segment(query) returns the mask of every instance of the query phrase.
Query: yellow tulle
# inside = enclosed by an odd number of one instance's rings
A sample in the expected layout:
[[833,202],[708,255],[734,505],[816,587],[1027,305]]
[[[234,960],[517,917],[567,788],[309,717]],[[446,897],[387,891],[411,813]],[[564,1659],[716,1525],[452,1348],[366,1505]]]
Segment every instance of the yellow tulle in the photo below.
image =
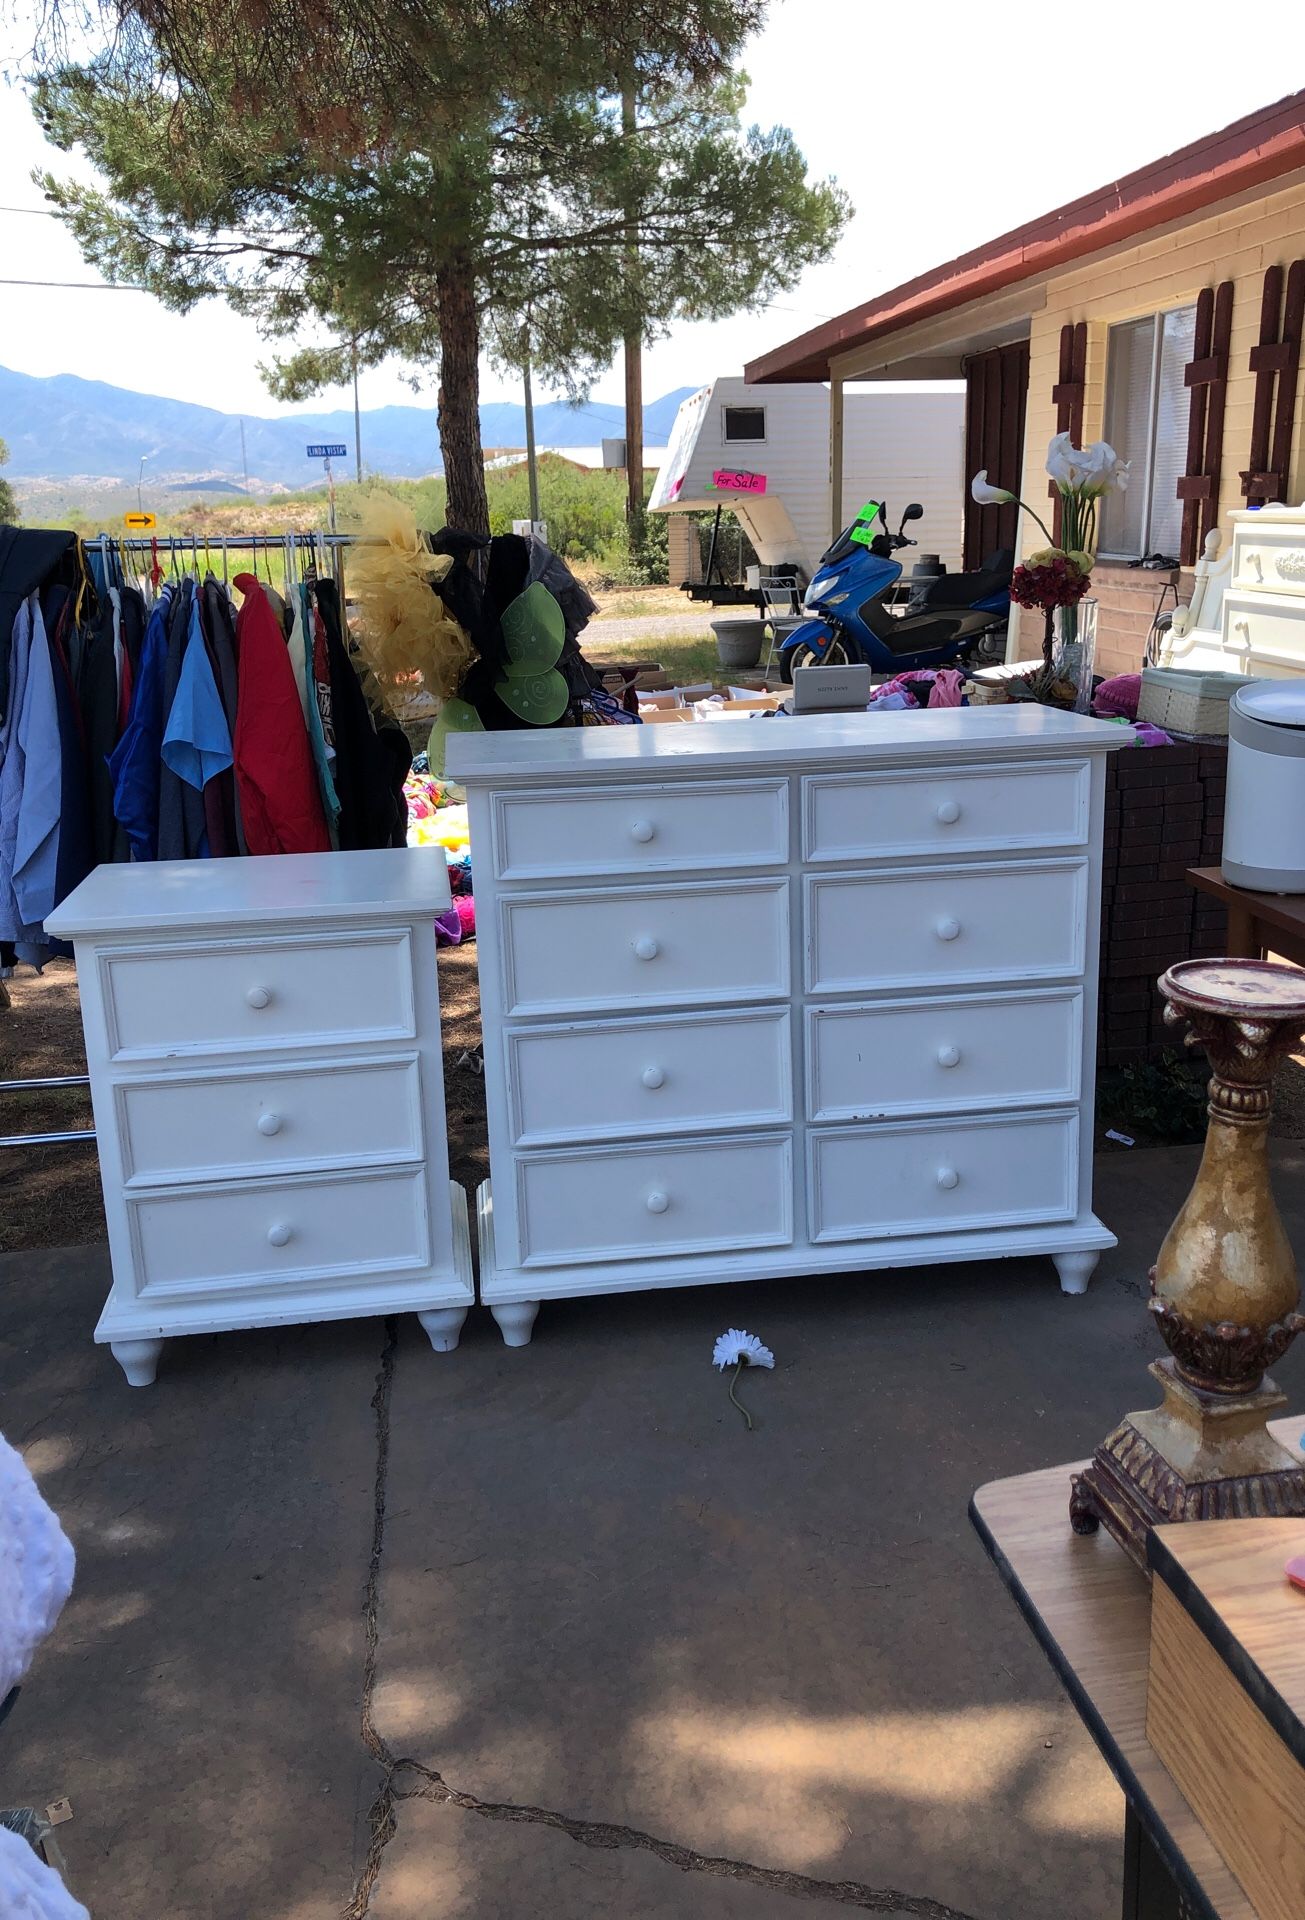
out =
[[378,492],[369,497],[363,512],[361,538],[351,550],[348,587],[360,610],[359,646],[391,706],[416,691],[413,678],[419,676],[427,691],[443,699],[454,695],[472,658],[472,642],[462,626],[448,613],[433,586],[452,568],[452,558],[427,551],[411,509],[393,496]]

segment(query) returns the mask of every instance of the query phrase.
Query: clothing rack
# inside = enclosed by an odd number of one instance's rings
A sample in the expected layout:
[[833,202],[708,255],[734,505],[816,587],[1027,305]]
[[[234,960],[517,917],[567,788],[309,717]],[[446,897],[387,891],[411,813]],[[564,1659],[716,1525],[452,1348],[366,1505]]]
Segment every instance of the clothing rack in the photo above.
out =
[[[201,550],[210,566],[216,556],[222,563],[224,584],[228,583],[230,555],[236,554],[283,553],[287,579],[299,568],[304,554],[315,568],[319,549],[331,562],[342,605],[344,601],[343,558],[346,549],[357,543],[357,535],[298,531],[281,534],[215,535],[186,534],[119,537],[103,532],[82,542],[88,552],[99,552],[106,579],[111,578],[111,565],[132,554],[153,561],[162,555],[186,557],[199,572]],[[95,1143],[96,1133],[94,1127],[74,1130],[0,1135],[0,1150],[55,1144]],[[0,1080],[0,1096],[90,1084],[86,1075]],[[0,1011],[10,1006],[8,991],[0,980]]]

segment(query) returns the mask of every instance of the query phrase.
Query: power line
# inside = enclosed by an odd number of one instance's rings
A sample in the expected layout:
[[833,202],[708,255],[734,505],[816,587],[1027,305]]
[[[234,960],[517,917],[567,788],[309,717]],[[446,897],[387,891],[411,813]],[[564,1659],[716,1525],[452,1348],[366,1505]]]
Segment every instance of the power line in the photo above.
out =
[[63,218],[61,214],[49,208],[16,207],[4,205],[0,205],[0,213],[31,215],[40,217]]
[[0,278],[0,285],[7,285],[40,288],[69,289],[103,291],[133,291],[141,293],[149,293],[148,288],[120,283],[98,282],[69,282],[50,280],[7,278]]

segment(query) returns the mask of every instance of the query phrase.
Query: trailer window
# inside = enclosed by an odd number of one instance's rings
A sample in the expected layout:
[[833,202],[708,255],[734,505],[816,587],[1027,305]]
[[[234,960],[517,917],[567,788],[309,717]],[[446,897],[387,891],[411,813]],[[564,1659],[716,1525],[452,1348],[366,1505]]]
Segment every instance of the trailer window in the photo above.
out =
[[761,442],[765,440],[765,407],[728,406],[723,407],[724,442]]

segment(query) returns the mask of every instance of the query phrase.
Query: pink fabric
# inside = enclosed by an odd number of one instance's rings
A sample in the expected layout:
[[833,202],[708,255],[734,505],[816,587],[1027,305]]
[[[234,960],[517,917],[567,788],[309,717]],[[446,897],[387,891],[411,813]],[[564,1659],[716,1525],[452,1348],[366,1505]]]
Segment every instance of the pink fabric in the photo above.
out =
[[1122,717],[1129,720],[1135,719],[1139,705],[1142,681],[1139,673],[1119,675],[1103,680],[1097,689],[1093,701],[1093,712],[1100,717]]
[[964,676],[956,669],[939,669],[935,674],[928,701],[929,709],[959,707],[962,703],[962,694],[964,686]]

